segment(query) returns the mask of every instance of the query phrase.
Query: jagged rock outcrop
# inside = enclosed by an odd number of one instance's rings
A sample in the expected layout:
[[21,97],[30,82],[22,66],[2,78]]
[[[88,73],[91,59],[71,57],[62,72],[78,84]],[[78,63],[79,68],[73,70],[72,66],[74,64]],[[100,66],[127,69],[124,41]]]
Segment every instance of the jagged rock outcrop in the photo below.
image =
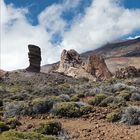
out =
[[82,60],[82,59],[78,53],[74,50],[68,50],[70,51],[64,50],[63,51],[61,55],[61,60],[57,72],[60,72],[66,74],[66,75],[78,78],[86,78],[94,80],[96,79],[100,80],[104,80],[110,78],[112,76],[107,67],[103,58],[99,55],[92,55],[86,60]]
[[87,60],[87,62],[85,66],[85,70],[92,75],[95,75],[96,78],[101,80],[105,80],[106,79],[111,78],[112,74],[111,73],[108,69],[104,59],[101,55],[97,54],[92,54],[94,55],[89,56]]
[[41,51],[39,47],[34,45],[28,45],[29,53],[28,54],[29,58],[29,62],[30,64],[28,68],[26,68],[27,71],[34,72],[40,72],[41,58]]
[[68,51],[64,49],[61,54],[61,59],[58,71],[61,72],[65,72],[71,67],[79,68],[82,62],[80,58],[80,56],[76,51],[72,49]]
[[139,77],[140,75],[140,69],[137,69],[133,66],[129,66],[124,68],[119,69],[116,71],[115,76],[117,78],[121,78],[119,79],[123,78],[122,79],[133,77]]

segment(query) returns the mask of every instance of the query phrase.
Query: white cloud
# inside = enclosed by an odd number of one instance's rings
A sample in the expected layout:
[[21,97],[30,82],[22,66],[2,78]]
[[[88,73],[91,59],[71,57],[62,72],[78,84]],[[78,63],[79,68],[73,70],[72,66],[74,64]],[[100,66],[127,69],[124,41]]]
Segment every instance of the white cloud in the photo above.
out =
[[[61,16],[62,13],[68,10],[74,10],[82,0],[67,0],[63,2],[65,3],[59,4],[55,4],[48,7],[44,10],[38,15],[39,24],[37,26],[33,26],[27,21],[26,15],[29,11],[25,8],[16,8],[12,5],[6,6],[3,0],[1,0],[1,47],[2,45],[1,54],[1,69],[11,70],[19,68],[24,68],[28,66],[28,53],[27,55],[28,50],[27,45],[30,44],[35,44],[41,47],[43,60],[42,63],[43,64],[51,63],[59,60],[60,53],[63,48],[70,49],[72,48],[77,50],[79,52],[83,52],[92,49],[94,49],[105,43],[113,40],[128,34],[135,30],[140,29],[140,9],[132,10],[126,9],[118,4],[121,0],[93,0],[93,1],[90,7],[86,9],[85,15],[81,18],[75,18],[75,21],[69,31],[65,31],[65,27],[68,26],[66,22]],[[52,34],[57,32],[61,33],[62,38],[63,40],[60,46],[55,46],[50,42]]]
[[83,52],[88,50],[95,49],[100,46],[110,41],[112,41],[118,38],[128,34],[135,30],[140,29],[140,9],[135,10],[125,9],[126,8],[120,6],[119,3],[121,1],[116,0],[115,2],[112,0],[94,0],[92,4],[87,10],[85,15],[82,19],[82,20],[78,22],[74,25],[70,31],[65,33],[64,38],[62,44],[63,48],[69,49],[71,48],[76,49],[80,52]]

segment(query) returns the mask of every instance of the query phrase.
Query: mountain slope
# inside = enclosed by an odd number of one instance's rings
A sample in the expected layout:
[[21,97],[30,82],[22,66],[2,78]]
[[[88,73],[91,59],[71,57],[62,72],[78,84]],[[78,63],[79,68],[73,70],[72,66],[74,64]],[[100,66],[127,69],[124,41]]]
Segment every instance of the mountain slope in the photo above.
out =
[[115,43],[110,43],[103,46],[102,47],[95,50],[86,52],[81,55],[84,57],[86,57],[93,53],[97,53],[102,55],[106,58],[115,57],[128,56],[133,57],[131,56],[135,57],[138,56],[136,57],[140,57],[140,37],[136,39],[134,39],[128,40]]

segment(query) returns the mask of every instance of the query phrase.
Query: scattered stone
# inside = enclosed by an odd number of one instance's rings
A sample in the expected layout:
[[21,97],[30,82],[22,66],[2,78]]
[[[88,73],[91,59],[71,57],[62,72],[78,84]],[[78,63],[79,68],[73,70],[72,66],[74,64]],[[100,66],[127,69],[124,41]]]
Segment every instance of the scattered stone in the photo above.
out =
[[140,70],[135,68],[134,66],[129,66],[124,68],[118,69],[115,73],[115,77],[117,78],[124,79],[132,77],[139,77],[140,75]]

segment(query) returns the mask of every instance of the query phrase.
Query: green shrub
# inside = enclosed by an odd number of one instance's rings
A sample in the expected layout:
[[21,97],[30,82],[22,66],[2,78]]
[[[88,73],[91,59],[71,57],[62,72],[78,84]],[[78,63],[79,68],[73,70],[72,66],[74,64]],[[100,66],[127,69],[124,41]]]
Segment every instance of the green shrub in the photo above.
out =
[[126,106],[126,102],[123,97],[118,97],[120,96],[116,97],[115,97],[112,103],[108,105],[114,108],[117,108],[122,106]]
[[106,117],[107,121],[111,122],[115,122],[119,120],[120,118],[120,114],[116,112],[113,112],[109,113]]
[[56,138],[52,136],[49,136],[33,132],[23,132],[11,131],[12,130],[4,132],[0,135],[1,140],[56,140]]
[[58,103],[53,107],[53,111],[52,111],[54,115],[62,117],[77,117],[81,116],[80,107],[74,102],[61,102],[63,103]]
[[89,105],[83,105],[85,106],[81,106],[80,109],[80,110],[82,114],[87,114],[93,111],[92,107]]
[[80,98],[84,98],[85,97],[84,93],[80,93],[76,95],[78,96],[76,97]]
[[138,93],[133,93],[131,96],[131,100],[134,101],[140,101],[140,94]]
[[18,119],[14,118],[8,118],[7,122],[6,123],[11,126],[9,127],[13,129],[15,128],[17,128],[15,127],[21,125],[21,123]]
[[92,107],[82,102],[62,102],[64,103],[59,103],[55,105],[52,111],[53,114],[57,116],[64,117],[79,117],[83,115],[84,114],[86,114],[92,111]]
[[103,107],[106,107],[113,102],[115,97],[111,96],[108,97],[101,101],[101,103],[99,105]]
[[4,110],[4,116],[7,117],[13,117],[23,115],[28,115],[30,113],[29,110],[30,106],[28,105],[29,104],[23,101],[16,101],[9,103],[7,102],[4,107],[5,112]]
[[71,97],[71,101],[72,101],[76,102],[80,100],[78,96],[76,95],[75,95]]
[[60,122],[53,120],[49,121],[48,121],[45,123],[40,124],[40,126],[34,130],[35,132],[43,134],[52,135],[58,135],[62,129],[62,126]]
[[40,114],[48,112],[53,106],[53,104],[52,100],[44,98],[45,99],[39,98],[37,98],[33,100],[32,103],[32,114]]
[[9,88],[9,92],[13,93],[17,93],[21,91],[21,87],[17,85],[15,85]]
[[122,97],[123,98],[127,101],[130,99],[131,95],[128,91],[123,90],[123,92],[122,90],[118,96]]
[[9,128],[6,124],[6,123],[0,121],[0,133],[4,131],[10,130],[9,129]]
[[100,93],[96,95],[93,99],[90,104],[93,105],[99,105],[101,102],[102,101],[107,97],[104,93]]
[[61,96],[50,96],[49,98],[51,99],[53,103],[60,102],[62,102],[62,98],[59,97]]
[[85,101],[87,103],[90,105],[94,105],[93,104],[94,97],[89,97],[91,98],[86,98]]
[[62,94],[58,96],[60,97],[60,98],[63,102],[70,101],[70,96],[66,94]]
[[140,123],[140,108],[135,106],[130,106],[132,107],[127,107],[123,113],[122,115],[121,122],[128,123],[126,124],[133,125],[139,125]]

